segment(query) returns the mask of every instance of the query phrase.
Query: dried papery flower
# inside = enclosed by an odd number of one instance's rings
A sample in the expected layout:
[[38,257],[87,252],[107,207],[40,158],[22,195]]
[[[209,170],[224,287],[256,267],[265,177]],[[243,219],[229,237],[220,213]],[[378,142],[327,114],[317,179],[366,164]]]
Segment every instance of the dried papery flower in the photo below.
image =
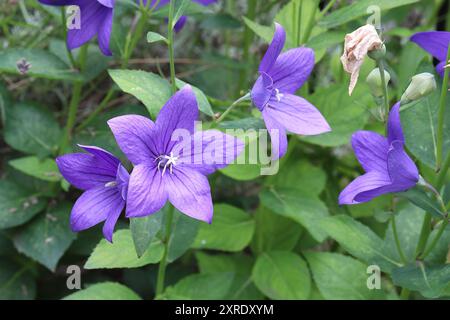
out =
[[368,24],[345,36],[344,52],[341,58],[341,61],[346,72],[351,74],[351,78],[349,86],[349,95],[351,95],[359,77],[359,72],[365,57],[370,51],[382,49],[383,45],[382,41],[373,25]]

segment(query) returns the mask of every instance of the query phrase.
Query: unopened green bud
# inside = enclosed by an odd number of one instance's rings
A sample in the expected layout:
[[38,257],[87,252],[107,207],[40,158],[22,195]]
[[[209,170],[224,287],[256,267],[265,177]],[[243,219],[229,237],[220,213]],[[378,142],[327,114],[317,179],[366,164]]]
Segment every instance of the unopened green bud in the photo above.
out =
[[371,59],[376,61],[381,59],[385,57],[386,53],[386,47],[383,43],[380,48],[378,48],[368,51],[368,55]]
[[[366,83],[367,83],[373,96],[378,98],[383,96],[383,92],[384,92],[381,79],[381,73],[379,69],[380,68],[374,68],[369,74],[366,79]],[[386,86],[387,86],[391,78],[389,73],[385,70],[384,69],[384,74]]]
[[411,82],[401,98],[402,103],[406,103],[417,100],[426,96],[433,92],[437,87],[435,79],[433,74],[429,73],[422,73],[416,75],[412,77]]

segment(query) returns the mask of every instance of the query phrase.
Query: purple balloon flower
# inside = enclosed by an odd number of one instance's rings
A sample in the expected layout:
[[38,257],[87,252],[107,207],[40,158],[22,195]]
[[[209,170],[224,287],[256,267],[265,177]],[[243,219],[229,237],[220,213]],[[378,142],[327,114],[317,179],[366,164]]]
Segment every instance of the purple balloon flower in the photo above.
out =
[[439,64],[436,66],[436,70],[443,78],[444,72],[444,66],[447,64],[446,61],[448,49],[450,42],[450,32],[438,31],[431,31],[427,32],[420,32],[413,35],[410,39],[413,43],[414,42],[434,57],[439,60]]
[[172,97],[161,110],[155,123],[149,119],[138,115],[130,115],[113,118],[108,123],[121,149],[135,166],[131,174],[128,190],[126,217],[140,217],[149,215],[161,209],[168,200],[181,212],[193,218],[211,223],[213,210],[210,188],[206,175],[226,166],[234,161],[243,148],[242,141],[216,130],[201,131],[195,132],[195,122],[198,116],[198,107],[195,95],[190,86],[186,85]]
[[389,193],[403,192],[415,186],[419,179],[418,169],[412,160],[404,150],[404,138],[399,114],[400,103],[395,104],[390,112],[387,127],[387,139],[377,133],[368,131],[358,131],[352,137],[352,146],[355,152],[357,158],[366,173],[353,181],[343,190],[339,196],[339,204],[356,204],[369,201],[378,196]]
[[75,5],[80,7],[80,28],[69,28],[67,38],[67,45],[70,50],[77,48],[88,42],[96,35],[98,35],[99,46],[102,53],[107,56],[111,56],[112,54],[110,50],[110,41],[112,29],[115,0],[39,0],[40,3],[48,5],[59,6],[66,6]]
[[259,77],[251,90],[251,97],[254,104],[261,112],[272,141],[272,150],[273,158],[277,159],[285,154],[287,150],[287,131],[301,135],[315,135],[331,131],[330,127],[320,112],[306,100],[294,94],[308,78],[314,67],[314,50],[305,47],[293,49],[281,54],[285,43],[286,35],[282,26],[276,23],[276,28],[274,37],[259,67]]
[[61,173],[65,179],[75,187],[85,191],[77,200],[72,210],[70,219],[71,229],[75,232],[83,231],[101,222],[106,221],[103,228],[104,237],[111,242],[115,225],[126,203],[126,197],[129,179],[129,175],[127,171],[116,157],[110,153],[100,148],[91,146],[79,146],[89,153],[77,153],[64,155],[57,158],[56,162]]
[[[179,20],[176,23],[173,29],[177,32],[181,31],[187,21],[187,17],[185,16],[181,16]],[[200,4],[204,6],[207,6],[213,3],[217,3],[217,0],[191,0],[193,1]],[[159,0],[159,2],[157,8],[163,7],[164,6],[170,3],[170,0]],[[158,0],[152,0],[151,4],[149,5],[152,7],[156,4]],[[145,0],[143,1],[144,5],[148,2]],[[138,4],[141,0],[137,0]]]

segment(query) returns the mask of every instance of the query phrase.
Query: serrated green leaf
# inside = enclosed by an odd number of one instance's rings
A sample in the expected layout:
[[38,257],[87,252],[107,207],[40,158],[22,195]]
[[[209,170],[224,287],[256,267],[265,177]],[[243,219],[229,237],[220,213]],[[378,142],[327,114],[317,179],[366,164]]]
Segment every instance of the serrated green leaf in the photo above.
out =
[[268,297],[275,300],[303,300],[309,297],[311,290],[311,281],[309,272],[306,263],[301,257],[294,253],[286,251],[274,251],[262,253],[258,258],[252,272],[252,278],[256,286]]
[[58,181],[62,178],[58,170],[55,160],[48,158],[42,159],[42,160],[34,156],[29,157],[25,157],[9,161],[9,164],[14,168],[24,173],[42,180],[54,182],[54,181]]
[[136,293],[127,287],[119,283],[111,282],[105,282],[103,283],[99,283],[92,285],[85,289],[76,292],[63,298],[63,300],[123,300],[142,300]]
[[130,230],[119,230],[114,233],[113,238],[113,243],[109,243],[107,240],[103,239],[99,242],[87,261],[84,267],[86,269],[102,269],[125,268],[136,268],[151,264],[158,263],[162,257],[164,248],[160,240],[155,240],[151,243],[146,252],[139,258],[136,253],[134,247],[131,232]]
[[69,203],[61,203],[37,217],[30,223],[20,229],[14,234],[13,241],[17,250],[37,261],[52,271],[54,271],[60,259],[76,237],[76,234],[71,231],[69,224],[69,218],[72,205]]
[[[210,249],[234,252],[244,249],[250,242],[252,238],[254,230],[254,221],[250,215],[241,209],[225,204],[219,204],[214,206],[214,217],[211,225],[206,224],[202,224],[200,228],[192,248],[205,249]],[[229,237],[232,233],[233,237]]]

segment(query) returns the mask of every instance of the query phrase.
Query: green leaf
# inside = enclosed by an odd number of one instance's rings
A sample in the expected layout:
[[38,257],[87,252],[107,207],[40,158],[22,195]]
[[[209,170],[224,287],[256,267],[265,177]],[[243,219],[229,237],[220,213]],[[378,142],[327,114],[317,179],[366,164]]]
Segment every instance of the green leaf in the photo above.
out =
[[222,299],[229,293],[234,276],[233,273],[215,273],[211,274],[196,274],[185,277],[173,286],[168,287],[161,298],[171,300],[217,300]]
[[27,267],[23,267],[13,262],[6,259],[7,258],[2,258],[0,265],[0,300],[31,300],[35,298],[36,292],[36,285],[35,281],[32,276]]
[[[421,48],[416,44],[412,42],[407,42],[403,48],[400,56],[398,65],[393,65],[397,67],[398,79],[398,87],[397,96],[401,97],[403,93],[406,89],[410,83],[412,76],[420,72],[417,72],[420,65],[424,58],[428,55],[426,51]],[[408,38],[411,36],[409,35],[404,38]]]
[[392,273],[392,277],[394,284],[414,291],[419,291],[424,296],[428,298],[437,298],[444,294],[444,291],[447,289],[450,282],[450,264],[431,266],[426,266],[419,262],[419,264],[410,265],[403,267],[394,269]]
[[273,37],[274,33],[274,26],[264,26],[257,23],[245,17],[243,17],[243,19],[248,28],[249,28],[256,34],[268,43],[270,43]]
[[72,205],[69,203],[60,203],[55,207],[48,210],[45,214],[41,214],[28,224],[15,233],[13,238],[14,244],[18,251],[30,257],[45,266],[51,271],[55,271],[58,262],[77,236],[70,230],[69,221],[69,217]]
[[291,219],[279,215],[274,213],[265,207],[261,205],[255,213],[255,231],[251,246],[252,250],[256,253],[268,251],[282,250],[289,251],[293,249],[297,243],[302,233],[303,229],[300,225],[293,223]]
[[[200,222],[182,213],[175,209],[174,209],[174,218],[173,218],[171,234],[169,242],[168,262],[173,262],[187,251],[193,244],[199,229]],[[165,213],[164,217],[165,219],[167,215]],[[163,219],[164,226],[166,224]],[[166,206],[166,211],[168,208]]]
[[311,281],[309,272],[306,263],[301,257],[294,253],[285,251],[273,251],[260,254],[252,271],[252,278],[256,286],[267,296],[271,299],[278,300],[303,300],[309,297],[311,290]]
[[63,300],[142,300],[136,293],[127,287],[119,283],[111,282],[105,282],[92,285],[85,289],[78,291],[63,298]]
[[352,134],[356,131],[362,129],[367,122],[369,113],[365,110],[373,103],[371,96],[367,94],[366,85],[360,82],[351,96],[348,95],[347,87],[338,82],[329,87],[321,87],[316,90],[314,94],[308,97],[308,100],[319,109],[331,127],[332,131],[327,133],[315,136],[307,136],[300,138],[311,143],[321,145],[319,146],[334,147],[343,145],[348,143]]
[[319,222],[329,215],[327,208],[315,194],[301,193],[294,189],[284,188],[276,188],[272,187],[263,189],[260,193],[260,199],[262,204],[272,210],[273,212],[289,218],[304,226],[317,242],[322,242],[326,237],[325,231],[319,226]]
[[157,263],[161,260],[164,249],[162,243],[158,240],[153,241],[144,254],[139,258],[134,249],[132,237],[130,230],[119,230],[114,233],[113,238],[113,243],[109,243],[107,240],[103,239],[99,242],[87,261],[84,267],[86,269],[102,269],[125,268],[136,268],[151,264]]
[[45,202],[31,191],[8,180],[0,180],[0,229],[4,229],[18,226],[28,221],[45,207]]
[[54,182],[55,181],[59,181],[61,178],[58,168],[54,159],[46,158],[42,160],[34,156],[25,157],[9,161],[9,164],[14,168],[26,174],[37,178],[42,180]]
[[305,255],[311,270],[315,282],[324,298],[328,300],[363,300],[380,299],[384,297],[383,291],[379,290],[370,290],[367,286],[367,265],[353,258],[336,253],[322,252],[307,252]]
[[373,15],[374,13],[373,11],[369,11],[369,7],[373,6],[380,10],[387,10],[406,5],[418,2],[418,0],[360,0],[350,5],[347,5],[338,10],[337,10],[326,16],[319,21],[319,25],[326,28],[333,28],[341,25],[361,17]]
[[169,41],[163,36],[158,33],[152,32],[148,32],[147,35],[147,42],[150,43],[156,43],[154,42],[164,41],[166,43]]
[[384,246],[383,240],[376,235],[371,229],[350,217],[345,215],[338,215],[324,219],[319,222],[320,226],[347,251],[354,256],[366,262],[379,265],[382,270],[389,272],[396,266],[402,265],[382,249]]
[[405,192],[399,193],[397,195],[408,199],[411,203],[435,216],[437,218],[441,218],[445,215],[440,209],[440,207],[436,200],[429,197],[425,191],[418,187],[415,187]]
[[169,83],[166,80],[155,74],[139,70],[109,70],[109,74],[114,81],[123,91],[132,95],[142,102],[146,107],[153,119],[155,119],[160,110],[169,99],[171,96],[171,91]]
[[5,141],[13,148],[28,154],[34,154],[41,158],[50,155],[56,151],[61,137],[61,131],[58,124],[50,112],[39,107],[33,104],[25,103],[20,103],[7,110],[7,119],[4,131]]
[[142,218],[134,218],[130,219],[130,230],[132,235],[133,241],[138,257],[141,257],[147,250],[152,241],[156,235],[160,230],[162,226],[163,211],[158,211],[158,212],[147,216]]
[[199,251],[195,254],[201,274],[222,273],[234,273],[234,277],[228,294],[223,299],[238,300],[260,300],[264,298],[262,294],[255,286],[251,280],[251,272],[254,262],[253,258],[247,255],[241,254],[228,255],[220,254],[211,255]]
[[[208,99],[204,93],[199,89],[196,87],[191,85],[191,87],[196,97],[199,109],[203,113],[212,117],[214,116],[214,113]],[[180,89],[186,85],[187,83],[179,79],[176,79],[176,84],[179,89]]]
[[[407,105],[407,109],[401,111],[402,126],[404,131],[406,143],[409,151],[422,162],[431,168],[435,168],[436,158],[436,143],[437,117],[441,90],[438,84],[438,89],[428,96],[413,103]],[[450,113],[446,111],[444,123],[443,155],[450,153]],[[447,95],[446,108],[450,109],[450,95]]]
[[0,71],[17,75],[20,75],[17,66],[17,61],[24,59],[30,64],[30,68],[26,75],[27,76],[59,80],[82,81],[83,77],[80,73],[74,70],[65,63],[57,56],[47,51],[39,49],[9,48],[0,52]]
[[181,17],[191,4],[191,1],[187,0],[173,0],[176,1],[175,6],[175,13],[173,17],[172,28],[174,28],[176,24]]
[[212,225],[202,224],[200,228],[192,248],[205,249],[211,249],[234,252],[243,250],[250,242],[252,238],[254,230],[254,221],[249,214],[242,210],[227,204],[219,204],[214,206],[214,215]]

